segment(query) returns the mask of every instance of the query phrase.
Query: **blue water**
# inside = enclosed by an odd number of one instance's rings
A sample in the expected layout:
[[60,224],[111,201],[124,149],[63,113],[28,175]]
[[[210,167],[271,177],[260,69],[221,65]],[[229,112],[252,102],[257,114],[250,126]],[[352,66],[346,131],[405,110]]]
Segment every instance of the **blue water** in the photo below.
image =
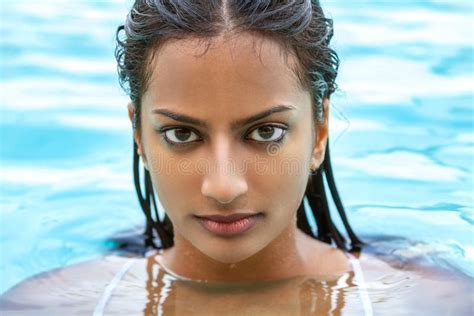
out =
[[[437,264],[473,276],[474,244],[473,235],[474,163],[473,38],[472,23],[474,7],[469,1],[327,1],[321,1],[326,12],[335,22],[334,46],[341,57],[339,90],[332,99],[330,123],[330,142],[337,184],[354,230],[363,238],[389,239],[396,238],[408,241],[399,253],[408,257],[425,256]],[[119,89],[113,55],[115,27],[124,20],[131,1],[1,1],[0,44],[0,168],[0,293],[33,274],[96,257],[110,247],[109,236],[143,224],[143,217],[134,194],[131,171],[132,139],[126,110],[127,96]]]

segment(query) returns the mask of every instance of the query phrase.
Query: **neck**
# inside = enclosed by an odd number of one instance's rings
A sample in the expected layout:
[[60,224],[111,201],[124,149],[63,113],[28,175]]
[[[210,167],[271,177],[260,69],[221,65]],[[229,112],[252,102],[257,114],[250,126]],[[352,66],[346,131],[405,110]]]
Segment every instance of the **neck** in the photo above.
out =
[[236,263],[223,263],[215,260],[207,256],[200,251],[178,233],[175,236],[175,242],[173,247],[163,252],[163,264],[175,273],[184,277],[196,280],[219,281],[219,282],[234,281],[251,281],[281,279],[293,277],[300,275],[308,265],[308,251],[304,251],[304,244],[308,242],[308,237],[296,227],[295,222],[290,225],[274,240],[260,251],[248,258]]

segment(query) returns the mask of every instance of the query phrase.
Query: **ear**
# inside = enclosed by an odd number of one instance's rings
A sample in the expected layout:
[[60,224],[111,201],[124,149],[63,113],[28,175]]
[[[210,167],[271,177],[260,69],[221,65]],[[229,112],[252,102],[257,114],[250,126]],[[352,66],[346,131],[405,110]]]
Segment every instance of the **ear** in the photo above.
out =
[[311,169],[315,170],[320,167],[324,159],[327,141],[328,139],[328,129],[329,107],[329,99],[324,97],[323,102],[323,114],[324,122],[314,122],[315,132],[315,137],[316,141],[315,142],[311,159]]
[[145,157],[141,140],[141,136],[136,126],[134,121],[135,119],[134,117],[136,109],[133,103],[129,101],[127,108],[128,108],[128,112],[129,118],[131,122],[133,130],[133,134],[134,140],[137,145],[137,153],[142,159],[144,167],[148,170],[148,166],[146,157]]

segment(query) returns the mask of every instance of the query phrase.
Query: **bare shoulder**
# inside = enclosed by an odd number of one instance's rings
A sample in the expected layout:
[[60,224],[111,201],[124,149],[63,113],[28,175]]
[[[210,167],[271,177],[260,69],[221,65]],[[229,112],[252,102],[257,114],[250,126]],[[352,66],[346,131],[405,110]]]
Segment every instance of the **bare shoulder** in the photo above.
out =
[[328,244],[315,239],[306,235],[301,235],[305,242],[305,248],[310,255],[310,259],[309,264],[312,274],[331,275],[339,275],[352,270],[352,268],[348,256],[340,249]]
[[[369,294],[377,296],[379,300],[389,302],[394,299],[394,293],[399,304],[414,314],[441,315],[472,315],[472,295],[474,288],[473,279],[461,272],[426,263],[419,260],[410,260],[400,257],[383,257],[370,253],[361,253],[358,258],[364,278],[369,290]],[[376,295],[371,289],[384,289],[393,289],[389,291],[378,291]]]
[[351,271],[352,269],[348,256],[340,249],[327,244],[320,241],[321,254],[322,253],[320,270],[325,274],[340,274]]
[[363,272],[366,278],[369,279],[377,280],[387,275],[409,275],[414,278],[418,278],[424,282],[450,281],[457,282],[469,281],[470,284],[473,279],[459,272],[438,266],[414,259],[410,260],[406,258],[393,256],[394,257],[381,256],[371,253],[362,252],[357,254],[356,256]]
[[93,305],[102,292],[104,288],[125,263],[131,259],[112,255],[108,255],[96,259],[41,273],[25,280],[15,286],[9,290],[0,297],[0,310],[2,313],[7,311],[18,310],[24,311],[34,309],[39,309],[43,310],[45,306],[57,306],[66,303],[70,305],[76,304],[84,306],[88,306],[88,302]]

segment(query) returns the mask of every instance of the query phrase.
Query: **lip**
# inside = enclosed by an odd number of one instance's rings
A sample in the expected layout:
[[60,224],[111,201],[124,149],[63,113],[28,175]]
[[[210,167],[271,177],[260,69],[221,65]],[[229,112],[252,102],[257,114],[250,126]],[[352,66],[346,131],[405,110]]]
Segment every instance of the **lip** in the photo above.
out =
[[231,236],[241,234],[247,231],[253,227],[263,215],[262,213],[235,213],[227,216],[221,215],[216,215],[194,216],[200,223],[204,228],[212,233],[223,236]]

